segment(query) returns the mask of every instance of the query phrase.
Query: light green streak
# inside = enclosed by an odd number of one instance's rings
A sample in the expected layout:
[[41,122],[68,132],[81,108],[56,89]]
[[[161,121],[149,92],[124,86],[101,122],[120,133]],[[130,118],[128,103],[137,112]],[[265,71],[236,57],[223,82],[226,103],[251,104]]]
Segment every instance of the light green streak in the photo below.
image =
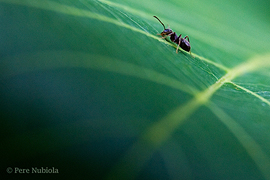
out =
[[180,106],[165,117],[159,121],[155,123],[142,134],[138,141],[134,143],[124,156],[116,165],[111,171],[107,178],[109,180],[127,179],[131,180],[136,178],[136,177],[144,166],[146,162],[150,159],[152,155],[163,143],[169,139],[174,131],[197,109],[200,105],[196,99],[194,99],[189,102],[183,106]]
[[[181,25],[177,22],[173,22],[176,24],[182,28],[180,29],[184,29],[194,35],[192,36],[197,38],[195,39],[199,39],[205,43],[220,49],[221,50],[228,52],[227,46],[228,47],[233,47],[233,49],[237,49],[238,53],[240,51],[245,53],[246,54],[251,54],[251,50],[247,47],[242,47],[244,46],[243,44],[239,45],[234,42],[228,41],[228,39],[224,39],[214,36],[210,34],[203,33],[200,31],[193,28],[188,27],[181,24]],[[142,11],[117,3],[106,0],[98,0],[98,1],[113,7],[116,7],[125,11],[136,15],[141,17],[145,19],[152,20],[153,22],[153,14],[145,13],[147,12]],[[222,23],[219,22],[208,18],[204,16],[203,20],[207,22],[211,22],[211,24],[216,24],[216,28],[217,26],[219,31],[223,34],[228,33],[228,27]],[[248,34],[243,33],[245,32],[241,32],[233,27],[229,27],[231,28],[231,32],[236,32],[234,33],[229,36],[233,39],[240,36],[241,35],[242,39],[246,40],[248,38],[253,38]],[[219,66],[216,66],[226,71],[226,67],[222,65],[219,64]],[[195,13],[199,21],[202,17],[202,16]],[[204,60],[206,59],[203,57],[196,55],[199,59]],[[207,58],[205,62],[209,61]],[[171,18],[170,21],[172,21]]]
[[[173,133],[180,125],[201,106],[208,103],[213,94],[221,87],[226,83],[230,83],[234,79],[246,73],[252,72],[265,67],[270,67],[270,54],[265,55],[256,57],[232,69],[215,83],[209,87],[205,90],[196,94],[190,101],[183,105],[178,107],[163,118],[159,121],[155,123],[144,132],[137,142],[133,144],[133,145],[127,153],[119,163],[112,170],[110,175],[109,173],[108,179],[134,179],[138,173],[142,169],[146,162],[150,159],[152,154],[170,138]],[[265,170],[260,166],[258,166],[263,174],[265,174]],[[253,155],[250,156],[254,159]]]
[[228,82],[235,86],[241,89],[254,96],[259,99],[263,102],[269,105],[270,107],[270,102],[266,99],[259,95],[253,92],[248,89],[247,89],[242,86],[238,85],[233,82]]
[[265,179],[270,180],[270,162],[269,157],[265,153],[257,142],[246,132],[244,128],[242,128],[239,124],[216,105],[214,103],[210,103],[208,106],[210,109],[219,119],[232,133],[235,136],[245,149],[249,155],[253,160],[262,173],[264,175]]
[[95,13],[90,12],[90,11],[73,7],[66,5],[65,5],[51,1],[46,0],[42,1],[36,0],[26,0],[28,1],[22,0],[0,0],[0,2],[2,2],[10,4],[22,5],[30,7],[53,11],[56,12],[74,16],[78,16],[85,17],[93,19],[95,19],[109,23],[110,23],[129,29],[133,31],[138,32],[152,38],[164,43],[172,46],[172,44],[158,37],[147,32],[129,25],[119,21],[119,20],[107,17],[106,16]]
[[206,63],[214,65],[214,66],[227,72],[229,71],[229,68],[228,68],[221,64],[219,64],[208,59],[193,53],[192,52],[192,56],[193,56],[201,60],[206,62]]
[[[242,74],[257,70],[265,66],[270,67],[270,55],[268,55],[255,58],[250,61],[230,70],[224,67],[197,55],[193,55],[224,70],[228,71],[226,75],[204,91],[199,93],[190,101],[184,105],[177,108],[160,121],[149,128],[142,136],[138,142],[133,145],[131,149],[123,159],[126,160],[135,160],[130,162],[137,168],[130,170],[128,176],[136,175],[143,166],[147,159],[149,159],[151,154],[167,140],[175,130],[177,128],[199,107],[204,104],[208,103],[213,94],[225,83],[231,83],[231,80],[242,75]],[[70,15],[86,17],[114,24],[138,32],[162,42],[171,45],[171,44],[157,37],[146,32],[108,17],[80,9],[50,1],[44,1],[30,0],[26,1],[20,0],[0,0],[0,2],[21,5],[49,10]],[[126,169],[126,161],[121,161],[116,168],[111,177],[115,177],[120,170]],[[251,149],[247,149],[254,160],[259,162],[256,158],[261,160],[264,156],[262,151],[258,157],[254,157],[254,153]],[[135,165],[134,163],[139,159],[131,158],[136,154],[140,155],[145,154],[145,157]],[[257,164],[260,169],[267,179],[270,179],[268,173],[267,174],[265,168],[258,164]],[[115,67],[110,70],[120,73],[125,73]],[[262,100],[264,100],[250,91],[246,91],[249,92]],[[102,63],[102,69],[107,69],[104,67]],[[145,78],[143,75],[141,78]]]
[[16,56],[8,57],[0,61],[0,78],[5,78],[16,75],[24,73],[28,73],[33,71],[37,71],[49,69],[65,68],[66,67],[71,68],[75,67],[84,68],[90,68],[100,70],[108,71],[130,76],[136,77],[160,84],[164,85],[180,90],[189,94],[193,94],[197,91],[193,88],[187,85],[183,84],[176,79],[165,75],[153,70],[149,69],[136,65],[126,62],[115,59],[109,57],[91,54],[78,52],[62,51],[45,51],[43,52],[38,52],[29,54],[25,54]]
[[[153,35],[147,32],[137,28],[124,23],[116,19],[114,19],[95,13],[90,12],[90,11],[73,7],[65,5],[51,1],[27,0],[28,1],[22,0],[0,0],[0,2],[8,3],[11,4],[22,5],[30,7],[39,8],[39,9],[48,10],[56,12],[74,16],[78,16],[85,17],[93,19],[96,19],[105,22],[114,24],[131,30],[140,33],[157,40],[168,45],[172,46],[176,48],[176,45],[168,42],[155,35]],[[200,56],[196,54],[192,53],[193,56],[199,58],[199,59],[215,66],[223,70],[227,71],[229,69],[228,68],[220,64],[214,62],[206,58]],[[185,53],[187,53],[188,52],[184,51],[180,48],[179,50],[180,50]]]

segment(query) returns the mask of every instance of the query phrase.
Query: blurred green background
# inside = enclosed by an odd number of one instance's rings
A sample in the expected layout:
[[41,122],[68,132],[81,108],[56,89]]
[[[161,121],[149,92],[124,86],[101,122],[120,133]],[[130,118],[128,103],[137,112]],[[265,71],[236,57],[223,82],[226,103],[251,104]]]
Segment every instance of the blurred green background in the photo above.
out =
[[[217,179],[221,180],[244,179],[257,180],[270,179],[270,72],[270,40],[270,20],[269,1],[257,0],[219,1],[139,0],[135,1],[82,0],[77,1],[65,0],[0,0],[0,92],[1,176],[5,179],[62,179],[66,178],[89,179],[179,179],[202,180]],[[162,25],[153,17],[155,15],[177,33],[189,36],[193,57],[188,53],[181,51],[175,53],[176,46],[168,40],[162,40],[157,34],[163,31]],[[232,72],[241,72],[240,66],[250,62],[255,67],[252,71],[248,69],[234,78],[218,87],[211,94],[211,89],[222,82],[218,80]],[[31,173],[32,168],[58,168],[59,174],[39,174]],[[30,170],[29,174],[14,173],[16,167]],[[14,169],[12,173],[7,173],[7,167]]]

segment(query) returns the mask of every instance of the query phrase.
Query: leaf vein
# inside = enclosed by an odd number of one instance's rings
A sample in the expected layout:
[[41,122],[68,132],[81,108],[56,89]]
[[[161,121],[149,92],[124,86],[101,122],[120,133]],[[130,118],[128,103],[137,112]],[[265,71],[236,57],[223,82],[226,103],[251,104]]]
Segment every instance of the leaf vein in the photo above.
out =
[[[88,11],[86,10],[77,8],[51,1],[42,1],[30,0],[26,1],[16,0],[0,0],[0,2],[12,4],[22,5],[30,7],[38,8],[52,11],[69,15],[85,17],[95,19],[120,26],[145,35],[168,45],[172,46],[176,48],[176,45],[166,41],[154,35],[130,25],[123,23],[123,22],[116,19],[110,18],[106,16]],[[196,54],[192,53],[193,56],[199,58],[199,59],[215,66],[223,70],[228,71],[228,68],[222,65],[203,57]],[[185,53],[187,53],[187,52],[180,49],[178,49]]]

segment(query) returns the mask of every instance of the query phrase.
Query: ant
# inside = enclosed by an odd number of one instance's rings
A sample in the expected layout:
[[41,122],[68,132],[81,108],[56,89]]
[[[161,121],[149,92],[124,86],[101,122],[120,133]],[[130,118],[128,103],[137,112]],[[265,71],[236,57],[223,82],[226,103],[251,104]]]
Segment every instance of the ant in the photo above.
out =
[[175,32],[173,32],[170,28],[166,29],[164,25],[158,17],[154,16],[152,17],[154,17],[163,25],[164,29],[164,31],[157,35],[161,35],[163,39],[167,37],[168,36],[170,36],[170,40],[175,43],[178,44],[176,51],[177,54],[178,52],[179,46],[184,50],[191,53],[190,48],[191,50],[189,38],[190,37],[186,36],[184,38],[180,37],[183,35],[181,33],[179,37],[178,37]]

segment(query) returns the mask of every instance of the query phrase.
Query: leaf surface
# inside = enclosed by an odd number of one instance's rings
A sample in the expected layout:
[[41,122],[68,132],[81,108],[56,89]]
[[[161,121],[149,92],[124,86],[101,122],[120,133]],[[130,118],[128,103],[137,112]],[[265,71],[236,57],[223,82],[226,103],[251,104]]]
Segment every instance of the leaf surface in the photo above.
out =
[[[268,12],[264,7],[268,3],[263,1],[196,1],[164,1],[158,0],[132,1],[82,0],[78,1],[46,0],[0,0],[2,25],[1,32],[2,38],[0,68],[2,120],[1,125],[2,145],[4,168],[22,166],[57,166],[62,171],[61,176],[103,179],[248,179],[270,179],[270,84],[270,45],[269,36],[270,28]],[[163,31],[163,27],[152,15],[158,16],[165,25],[169,24],[176,34],[189,35],[192,55],[182,50],[175,54],[176,45],[166,39],[161,39],[157,34]]]

